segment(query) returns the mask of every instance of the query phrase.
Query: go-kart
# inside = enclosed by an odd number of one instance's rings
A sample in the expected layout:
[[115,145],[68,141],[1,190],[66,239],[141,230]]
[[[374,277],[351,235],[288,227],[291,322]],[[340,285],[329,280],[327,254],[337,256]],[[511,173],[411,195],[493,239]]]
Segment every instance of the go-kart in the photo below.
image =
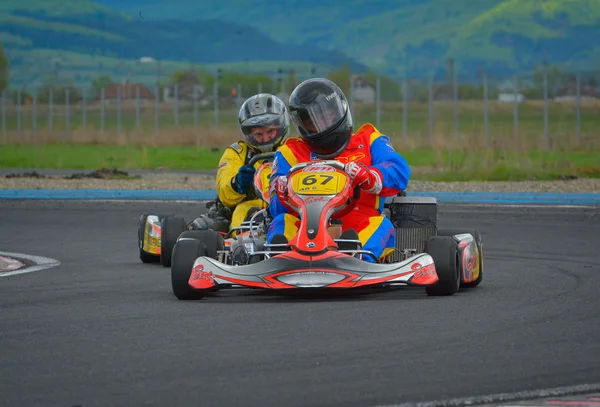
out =
[[[187,223],[184,218],[169,214],[144,214],[140,216],[138,230],[138,243],[140,260],[144,263],[154,263],[159,262],[165,267],[171,266],[173,248],[179,238],[198,238],[206,241],[210,236],[219,235],[219,239],[214,239],[210,246],[217,250],[229,252],[228,260],[223,260],[237,265],[247,260],[237,254],[246,252],[237,250],[238,246],[254,244],[261,248],[270,219],[267,209],[253,208],[248,212],[244,222],[238,227],[230,228],[232,211],[217,198],[206,203],[208,212]],[[247,164],[253,166],[258,160],[264,160],[263,164],[257,170],[254,177],[254,190],[256,195],[268,205],[269,201],[268,186],[274,152],[254,155]],[[252,239],[248,240],[248,236],[252,231]]]
[[[482,281],[483,255],[481,236],[474,230],[437,230],[437,201],[433,198],[394,197],[385,209],[396,229],[396,247],[392,255],[380,260],[371,252],[363,249],[357,233],[345,233],[335,238],[329,232],[332,223],[352,211],[360,198],[360,187],[353,187],[342,163],[332,160],[297,164],[288,171],[287,191],[290,205],[299,215],[300,224],[297,234],[290,241],[265,243],[262,251],[248,251],[245,255],[251,260],[245,265],[232,265],[224,263],[227,253],[219,250],[219,234],[208,230],[203,238],[180,238],[174,246],[171,269],[172,291],[179,300],[201,299],[209,292],[225,288],[253,288],[279,290],[294,289],[348,289],[370,286],[390,287],[398,285],[423,286],[429,296],[453,295],[462,287],[475,287]],[[371,256],[372,262],[365,261],[367,256]]]

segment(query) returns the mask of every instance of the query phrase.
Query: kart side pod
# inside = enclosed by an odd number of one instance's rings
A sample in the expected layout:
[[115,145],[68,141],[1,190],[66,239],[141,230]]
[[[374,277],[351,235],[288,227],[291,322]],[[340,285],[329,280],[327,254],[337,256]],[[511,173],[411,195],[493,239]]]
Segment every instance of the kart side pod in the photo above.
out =
[[387,214],[395,228],[396,236],[396,249],[398,250],[394,255],[392,261],[396,262],[404,260],[418,253],[423,253],[425,248],[425,243],[432,237],[437,236],[438,203],[435,197],[417,197],[397,196],[392,199],[390,203],[385,205],[389,211]]

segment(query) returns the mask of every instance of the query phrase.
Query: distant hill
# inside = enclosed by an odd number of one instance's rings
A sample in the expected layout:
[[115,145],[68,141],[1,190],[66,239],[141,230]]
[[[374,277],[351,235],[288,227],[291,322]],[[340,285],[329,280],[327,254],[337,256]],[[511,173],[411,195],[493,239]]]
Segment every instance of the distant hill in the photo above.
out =
[[238,24],[247,24],[270,36],[285,42],[338,49],[368,65],[386,72],[400,74],[406,66],[412,75],[425,74],[440,68],[449,57],[454,57],[458,73],[474,74],[480,66],[492,71],[504,74],[531,69],[546,62],[587,70],[596,69],[600,60],[600,0],[348,0],[342,3],[336,0],[291,0],[275,3],[264,0],[229,0],[213,5],[193,0],[98,0],[98,2],[133,15],[142,14],[146,20],[212,18]]
[[128,15],[88,0],[4,0],[0,5],[0,39],[4,44],[8,55],[14,57],[10,64],[14,68],[24,67],[30,71],[36,67],[27,66],[37,53],[47,55],[50,50],[57,55],[66,52],[131,61],[147,56],[160,61],[180,61],[187,64],[192,61],[199,64],[217,64],[242,63],[246,61],[273,61],[272,69],[276,70],[279,62],[292,61],[307,67],[310,63],[321,66],[337,66],[348,63],[356,70],[364,70],[366,67],[336,50],[322,49],[310,44],[285,44],[253,28],[241,24],[211,20],[152,20]]

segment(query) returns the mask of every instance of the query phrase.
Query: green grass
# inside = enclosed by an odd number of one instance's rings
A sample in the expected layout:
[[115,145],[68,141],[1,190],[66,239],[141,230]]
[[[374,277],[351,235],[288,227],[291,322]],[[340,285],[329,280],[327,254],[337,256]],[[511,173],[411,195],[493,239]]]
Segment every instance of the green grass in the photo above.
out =
[[[523,153],[489,151],[479,152],[450,152],[426,150],[414,150],[401,153],[413,169],[412,179],[419,180],[446,181],[479,180],[497,181],[504,180],[528,180],[532,179],[545,180],[574,176],[600,178],[600,155],[592,153],[562,153],[534,151]],[[6,145],[1,148],[0,163],[1,168],[52,169],[78,169],[117,168],[122,170],[145,169],[184,170],[215,170],[222,153],[222,149],[217,150],[200,147],[167,147],[99,146],[61,144],[41,146],[17,145]]]

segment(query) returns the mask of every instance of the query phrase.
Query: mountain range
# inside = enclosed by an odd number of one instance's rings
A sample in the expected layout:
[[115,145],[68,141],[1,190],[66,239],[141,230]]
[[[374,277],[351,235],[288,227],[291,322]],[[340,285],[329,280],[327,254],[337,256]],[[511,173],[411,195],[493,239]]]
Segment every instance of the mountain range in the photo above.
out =
[[0,6],[0,34],[7,50],[51,49],[123,59],[150,56],[156,59],[218,64],[252,61],[290,61],[321,66],[340,66],[347,63],[355,72],[370,69],[389,75],[426,75],[444,71],[448,60],[453,59],[457,75],[473,75],[481,68],[503,75],[521,71],[530,71],[545,63],[586,71],[598,69],[600,60],[600,0],[347,0],[343,3],[330,0],[289,0],[285,2],[234,0],[216,2],[184,0],[4,0]]

